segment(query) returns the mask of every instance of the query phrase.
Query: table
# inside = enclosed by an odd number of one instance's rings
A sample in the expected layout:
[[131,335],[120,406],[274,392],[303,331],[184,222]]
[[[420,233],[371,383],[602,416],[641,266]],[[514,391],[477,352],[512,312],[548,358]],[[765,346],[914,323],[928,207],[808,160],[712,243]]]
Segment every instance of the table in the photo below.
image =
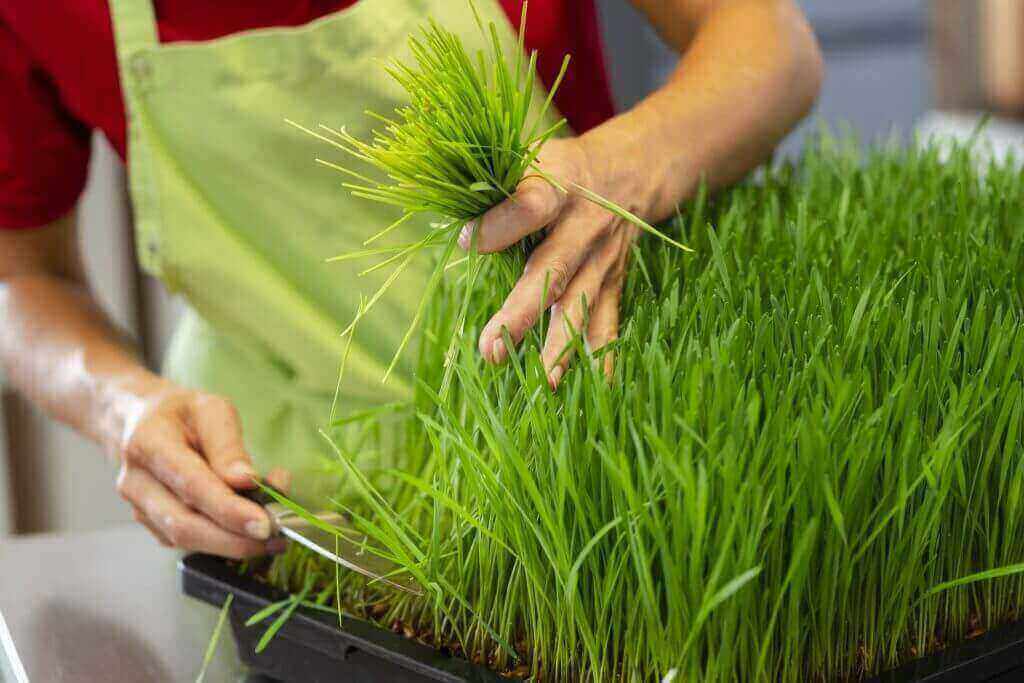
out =
[[[159,546],[142,527],[122,526],[96,532],[69,535],[45,534],[0,541],[0,678],[1,682],[82,683],[117,681],[123,683],[155,683],[195,681],[217,619],[217,610],[181,595],[176,570],[177,553]],[[243,681],[254,683],[268,679],[249,675],[238,660],[230,630],[225,628],[206,678],[208,682]]]

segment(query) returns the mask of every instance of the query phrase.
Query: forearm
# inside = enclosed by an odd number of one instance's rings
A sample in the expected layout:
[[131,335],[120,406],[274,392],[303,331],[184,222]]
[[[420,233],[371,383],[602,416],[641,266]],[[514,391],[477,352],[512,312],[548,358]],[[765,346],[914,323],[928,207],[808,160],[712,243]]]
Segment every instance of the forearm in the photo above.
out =
[[[263,509],[234,491],[253,487],[256,474],[244,445],[239,415],[228,399],[174,385],[147,370],[89,293],[80,267],[73,214],[35,230],[0,232],[0,361],[14,385],[50,414],[103,444],[120,463],[116,490],[133,508],[133,514],[162,544],[241,559],[284,550],[282,539],[270,539],[271,523]],[[287,488],[287,474],[281,471],[266,473],[267,480],[280,488]]]
[[[238,558],[282,552],[284,541],[271,538],[271,523],[260,507],[234,493],[233,489],[252,488],[255,472],[245,451],[238,414],[227,400],[174,386],[145,369],[89,295],[73,280],[50,274],[10,275],[0,287],[0,357],[14,384],[51,415],[104,443],[121,464],[117,485],[119,494],[132,505],[135,518],[147,527],[162,544]],[[287,477],[280,470],[266,475],[276,486],[287,487]]]
[[144,397],[158,389],[163,381],[145,368],[84,287],[74,279],[57,273],[27,272],[8,274],[0,285],[0,360],[11,383],[50,415],[111,448],[120,443],[132,417],[140,412]]
[[[764,160],[785,134],[810,110],[823,78],[821,60],[814,36],[796,6],[785,0],[737,0],[712,3],[696,25],[683,55],[669,82],[629,111],[581,136],[603,190],[655,222],[669,217],[679,202],[692,196],[703,179],[712,188],[735,182]],[[687,31],[662,30],[663,35],[687,35]]]

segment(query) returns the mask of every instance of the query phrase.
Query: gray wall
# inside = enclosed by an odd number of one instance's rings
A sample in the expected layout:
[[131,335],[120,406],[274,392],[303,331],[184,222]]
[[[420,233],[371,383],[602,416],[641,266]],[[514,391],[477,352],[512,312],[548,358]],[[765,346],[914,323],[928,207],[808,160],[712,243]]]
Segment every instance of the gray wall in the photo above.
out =
[[[10,480],[7,491],[13,495],[13,517],[6,520],[6,527],[22,532],[58,530],[83,531],[130,519],[130,510],[115,494],[116,463],[105,452],[70,429],[49,420],[20,396],[8,391],[3,399],[7,436],[6,467],[0,450],[0,484],[5,477]],[[137,334],[139,323],[135,269],[130,244],[130,233],[122,165],[105,139],[96,136],[94,142],[88,185],[79,208],[80,241],[83,248],[85,265],[93,288],[104,308],[121,328]],[[4,507],[4,491],[0,490],[0,508]]]
[[[783,154],[795,154],[820,120],[832,125],[848,122],[867,140],[887,135],[894,129],[906,134],[930,105],[929,65],[925,39],[927,4],[926,0],[802,0],[800,4],[806,12],[822,45],[826,63],[826,79],[815,113],[787,139],[782,148]],[[641,15],[624,0],[598,0],[608,51],[608,65],[618,106],[627,107],[661,84],[671,72],[677,60],[676,55],[662,43]]]

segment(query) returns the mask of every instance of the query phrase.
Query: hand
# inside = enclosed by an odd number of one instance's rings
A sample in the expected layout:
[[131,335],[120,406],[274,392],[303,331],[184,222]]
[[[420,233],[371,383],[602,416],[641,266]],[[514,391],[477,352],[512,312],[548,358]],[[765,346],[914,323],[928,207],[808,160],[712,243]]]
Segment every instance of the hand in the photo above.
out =
[[[550,140],[539,155],[538,168],[558,181],[567,192],[557,188],[538,175],[527,175],[511,197],[466,226],[459,240],[461,248],[470,249],[474,231],[479,253],[498,252],[539,230],[547,228],[547,234],[528,259],[523,273],[501,308],[484,327],[479,338],[479,351],[489,362],[500,363],[508,357],[502,330],[506,329],[516,345],[550,306],[550,325],[541,355],[552,389],[558,385],[571,358],[570,343],[575,332],[582,333],[589,348],[596,350],[617,337],[621,291],[630,246],[639,229],[572,191],[574,183],[617,202],[594,176],[594,166],[579,138]],[[611,373],[612,356],[605,356],[605,371]]]
[[[271,538],[271,521],[261,507],[237,494],[235,490],[255,488],[256,473],[244,448],[239,417],[230,402],[223,398],[184,389],[160,380],[156,389],[137,401],[126,414],[124,435],[117,447],[121,467],[117,483],[118,493],[133,506],[135,519],[145,526],[162,545],[239,559],[283,552],[284,538]],[[266,479],[279,488],[287,487],[287,473],[279,469]]]

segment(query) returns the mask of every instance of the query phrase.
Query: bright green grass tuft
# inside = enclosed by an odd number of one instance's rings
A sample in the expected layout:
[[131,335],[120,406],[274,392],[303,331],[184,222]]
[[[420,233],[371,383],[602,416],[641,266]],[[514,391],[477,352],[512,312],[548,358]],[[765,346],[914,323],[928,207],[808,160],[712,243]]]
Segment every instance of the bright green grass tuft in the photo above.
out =
[[[505,55],[497,26],[483,23],[472,0],[463,0],[474,16],[487,51],[469,52],[460,37],[431,20],[409,39],[412,62],[392,61],[384,70],[407,93],[410,102],[388,116],[366,112],[382,125],[367,142],[339,129],[321,124],[317,133],[291,121],[287,122],[345,152],[344,164],[317,158],[318,162],[343,174],[348,181],[343,184],[354,196],[395,207],[402,212],[389,226],[380,226],[363,242],[366,249],[332,257],[329,261],[381,257],[360,274],[387,268],[393,273],[344,332],[349,333],[416,256],[433,249],[443,249],[423,292],[421,304],[385,375],[385,380],[410,340],[456,249],[457,238],[465,224],[512,196],[521,180],[528,175],[540,176],[562,192],[574,192],[627,222],[684,250],[689,248],[653,227],[639,217],[582,186],[565,184],[547,174],[536,162],[543,145],[567,125],[551,113],[554,96],[570,64],[568,54],[547,96],[541,96],[535,73],[538,53],[526,57],[524,43],[527,3],[523,4],[518,42],[514,55]],[[418,241],[381,247],[379,241],[418,214],[441,217]],[[476,285],[479,262],[473,246],[467,259],[474,273],[466,283],[467,291]],[[521,241],[527,252],[538,238],[535,234]],[[508,260],[502,253],[496,260]]]
[[311,571],[320,571],[350,610],[458,644],[470,657],[506,671],[521,664],[543,681],[656,681],[676,670],[676,681],[833,681],[878,671],[1012,618],[1024,602],[1024,580],[1017,574],[952,586],[957,578],[1024,563],[1024,178],[1008,167],[992,167],[980,178],[963,149],[942,162],[938,151],[877,150],[864,157],[827,139],[799,161],[708,201],[700,197],[669,228],[698,251],[689,256],[654,239],[642,239],[626,284],[622,336],[614,346],[615,374],[610,383],[582,349],[556,394],[549,390],[539,358],[540,332],[533,333],[504,368],[481,363],[472,343],[515,271],[484,271],[488,288],[476,287],[453,366],[456,380],[443,398],[435,392],[463,296],[462,271],[453,268],[428,306],[420,347],[420,387],[406,421],[403,471],[355,470],[352,452],[339,452],[338,467],[350,476],[343,503],[383,549],[432,590],[428,599],[390,593],[346,574],[335,588],[332,570],[297,552],[278,560],[271,578],[298,591]]

